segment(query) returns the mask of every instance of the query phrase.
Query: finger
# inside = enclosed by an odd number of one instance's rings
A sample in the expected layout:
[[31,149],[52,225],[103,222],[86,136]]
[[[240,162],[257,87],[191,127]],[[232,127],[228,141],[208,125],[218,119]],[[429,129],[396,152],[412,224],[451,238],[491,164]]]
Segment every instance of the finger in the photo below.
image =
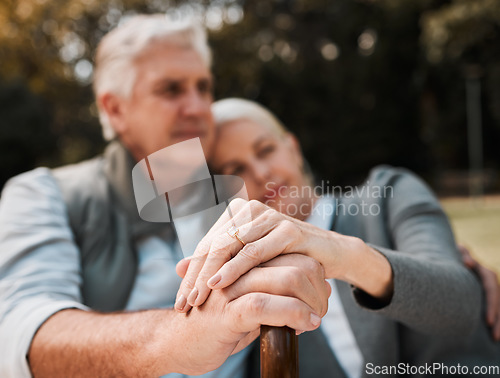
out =
[[198,277],[205,263],[209,251],[215,249],[226,253],[226,261],[232,257],[232,249],[235,254],[240,247],[241,249],[241,244],[237,239],[233,238],[226,232],[231,225],[248,223],[251,218],[252,211],[262,211],[263,205],[254,201],[249,202],[238,198],[232,201],[221,216],[197,246],[193,255],[195,260],[190,263],[179,289],[175,307],[178,311],[187,312],[194,304],[201,305],[206,299],[210,291],[206,284],[208,278],[196,285]]
[[[192,262],[190,263],[182,281],[176,297],[175,309],[181,312],[186,312],[190,310],[195,303],[199,295],[201,304],[208,297],[209,291],[205,284],[196,286],[196,282],[200,272],[205,264],[206,258],[210,250],[214,240],[221,234],[222,230],[226,230],[230,225],[235,223],[230,217],[231,212],[228,207],[226,210],[203,238],[197,246],[192,257]],[[240,199],[234,199],[230,204],[234,209],[238,209],[238,213],[245,208],[247,201]],[[229,242],[237,245],[232,238]],[[200,290],[202,294],[200,297]]]
[[495,341],[500,341],[500,317],[497,317],[496,321],[493,327],[492,326],[492,331],[493,337]]
[[185,275],[190,263],[191,257],[186,257],[188,258],[181,259],[176,265],[176,273],[177,273],[179,277],[184,278]]
[[[224,264],[230,261],[233,257],[251,250],[252,246],[247,244],[265,236],[276,227],[283,218],[281,214],[273,210],[261,206],[254,212],[259,214],[255,220],[249,220],[249,209],[243,208],[227,223],[220,230],[220,234],[212,239],[210,249],[206,260],[196,280],[197,296],[192,303],[188,299],[188,303],[193,306],[199,306],[204,303],[211,289],[217,284],[220,279],[220,275],[215,274]],[[241,272],[233,279],[232,283],[240,276],[259,264],[280,252],[276,247],[277,253],[264,260],[260,259],[255,260],[250,264],[245,265],[241,268]],[[237,232],[237,236],[230,235],[228,231],[230,227],[235,225],[239,225]],[[239,259],[235,262],[238,266]],[[225,287],[229,284],[217,288]]]
[[206,254],[202,255],[192,256],[188,266],[188,268],[182,281],[176,297],[176,301],[174,307],[177,311],[182,312],[187,312],[191,307],[188,302],[188,299],[193,296],[194,284],[198,273],[201,269],[203,265],[206,258]]
[[218,266],[214,264],[214,267],[220,268],[208,281],[208,285],[214,289],[220,289],[228,286],[233,283],[244,274],[260,264],[268,261],[280,254],[288,252],[290,244],[294,240],[286,234],[282,232],[282,227],[278,226],[273,230],[262,238],[246,244],[234,257],[234,258],[223,265]]
[[247,347],[250,344],[258,337],[260,336],[260,328],[258,329],[248,333],[245,337],[240,340],[231,354],[235,354]]
[[297,253],[293,253],[291,254],[281,255],[265,263],[261,264],[261,267],[272,267],[289,266],[299,268],[301,272],[305,275],[314,288],[315,292],[320,294],[323,306],[318,313],[322,316],[325,314],[328,308],[328,299],[331,294],[331,287],[328,281],[325,280],[325,271],[321,264],[314,259]]
[[229,317],[228,321],[230,329],[236,332],[251,332],[259,329],[260,325],[279,326],[287,326],[293,329],[298,329],[304,331],[310,331],[319,327],[321,323],[321,319],[307,304],[296,298],[275,295],[264,293],[250,293],[231,301],[227,306],[226,316]]
[[212,243],[206,259],[203,265],[197,273],[195,285],[197,296],[188,299],[188,303],[193,306],[199,306],[204,303],[210,292],[211,288],[207,287],[207,282],[212,275],[225,263],[231,259],[241,249],[243,245],[239,240],[232,237],[226,232],[221,233]]
[[487,306],[487,322],[490,326],[494,325],[495,321],[498,316],[498,308],[500,304],[500,290],[496,273],[478,264],[478,272],[480,276],[485,290]]
[[464,263],[468,268],[472,269],[476,267],[477,263],[475,259],[471,256],[469,249],[462,245],[457,245],[457,247],[462,256],[462,259]]
[[325,280],[326,285],[327,283],[327,287],[328,297],[330,297],[332,293],[332,291],[333,289],[331,285],[332,285],[329,281]]
[[305,273],[300,268],[293,266],[281,266],[279,267],[270,267],[256,268],[244,275],[230,287],[226,289],[230,298],[236,298],[252,292],[257,292],[290,297],[294,297],[305,303],[314,310],[316,314],[322,316],[326,313],[328,306],[328,299],[330,292],[324,281],[316,283],[318,285],[313,285]]
[[219,230],[223,226],[229,222],[230,222],[234,215],[240,212],[240,210],[247,206],[249,201],[239,198],[234,198],[228,205],[223,213],[211,228],[207,234],[211,234],[213,232]]

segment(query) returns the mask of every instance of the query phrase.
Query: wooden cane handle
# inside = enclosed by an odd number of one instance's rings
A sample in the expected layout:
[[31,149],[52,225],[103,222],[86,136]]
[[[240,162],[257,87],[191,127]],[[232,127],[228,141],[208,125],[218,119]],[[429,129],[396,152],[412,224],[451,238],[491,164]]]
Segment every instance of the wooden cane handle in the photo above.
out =
[[298,378],[299,371],[298,366],[298,341],[294,330],[288,327],[274,327],[261,325],[260,341],[261,373],[261,378]]

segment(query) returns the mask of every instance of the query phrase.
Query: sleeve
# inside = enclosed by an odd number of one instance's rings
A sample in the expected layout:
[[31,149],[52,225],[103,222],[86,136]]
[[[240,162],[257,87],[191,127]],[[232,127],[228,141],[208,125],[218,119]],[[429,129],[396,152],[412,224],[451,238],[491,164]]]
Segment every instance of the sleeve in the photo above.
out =
[[31,377],[27,355],[33,336],[45,320],[62,309],[74,308],[89,310],[83,304],[80,292],[81,278],[79,252],[74,242],[71,230],[68,223],[65,206],[57,184],[48,169],[40,168],[10,180],[3,191],[0,203],[0,341],[0,377]]
[[354,289],[355,299],[361,306],[375,311],[418,331],[431,334],[467,336],[473,332],[480,322],[481,304],[481,288],[477,279],[464,265],[459,255],[449,222],[437,199],[426,185],[411,173],[400,170],[391,183],[393,194],[386,199],[386,231],[390,237],[393,249],[386,248],[369,244],[387,258],[392,268],[394,288],[393,297],[388,305],[382,306],[372,297],[360,290]]

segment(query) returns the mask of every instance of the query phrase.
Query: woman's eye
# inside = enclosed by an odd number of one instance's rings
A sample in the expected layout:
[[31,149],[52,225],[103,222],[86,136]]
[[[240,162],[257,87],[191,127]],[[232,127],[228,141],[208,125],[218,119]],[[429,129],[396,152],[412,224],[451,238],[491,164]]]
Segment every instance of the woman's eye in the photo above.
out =
[[257,156],[261,158],[265,157],[270,154],[275,150],[275,146],[273,145],[267,145],[258,150]]
[[243,174],[244,171],[244,167],[242,166],[238,166],[234,168],[229,172],[226,174],[233,175],[239,175]]

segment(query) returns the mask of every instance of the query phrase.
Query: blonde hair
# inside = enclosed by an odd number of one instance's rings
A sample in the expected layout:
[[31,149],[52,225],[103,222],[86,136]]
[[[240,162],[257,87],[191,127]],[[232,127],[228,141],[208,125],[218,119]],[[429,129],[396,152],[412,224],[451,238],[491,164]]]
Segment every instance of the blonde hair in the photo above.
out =
[[268,128],[272,131],[281,136],[287,134],[288,131],[284,125],[267,109],[258,103],[248,100],[240,98],[229,98],[213,102],[211,109],[216,127],[220,127],[226,124],[243,119],[252,121]]
[[[193,18],[173,21],[163,14],[137,15],[126,20],[106,35],[99,44],[96,55],[93,87],[96,100],[100,94],[109,93],[129,97],[132,91],[137,75],[134,62],[148,46],[157,42],[161,42],[192,49],[199,54],[204,64],[210,69],[211,63],[211,53],[207,41],[206,31],[200,22]],[[115,137],[115,132],[104,109],[99,108],[99,116],[103,131],[104,138],[109,141]]]

